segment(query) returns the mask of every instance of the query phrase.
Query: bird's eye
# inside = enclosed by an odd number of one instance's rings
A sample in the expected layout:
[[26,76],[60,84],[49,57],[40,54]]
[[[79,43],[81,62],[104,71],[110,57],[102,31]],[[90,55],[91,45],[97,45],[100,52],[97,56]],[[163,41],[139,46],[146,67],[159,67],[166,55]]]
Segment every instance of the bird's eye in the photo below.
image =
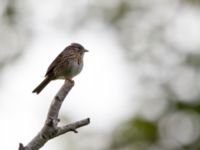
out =
[[85,49],[83,47],[80,46],[78,47],[80,50]]
[[83,53],[83,50],[81,49],[78,50],[79,53]]

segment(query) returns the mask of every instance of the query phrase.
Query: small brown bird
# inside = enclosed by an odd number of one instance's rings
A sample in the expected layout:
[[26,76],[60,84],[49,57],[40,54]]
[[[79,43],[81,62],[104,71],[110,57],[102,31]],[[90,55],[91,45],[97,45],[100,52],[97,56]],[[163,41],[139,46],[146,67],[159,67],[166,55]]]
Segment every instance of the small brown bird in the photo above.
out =
[[66,47],[55,59],[50,65],[47,70],[46,74],[45,75],[45,79],[31,92],[39,94],[46,86],[50,81],[58,79],[72,80],[72,78],[80,73],[83,67],[83,57],[85,52],[89,52],[83,46],[77,43],[72,43],[72,44]]

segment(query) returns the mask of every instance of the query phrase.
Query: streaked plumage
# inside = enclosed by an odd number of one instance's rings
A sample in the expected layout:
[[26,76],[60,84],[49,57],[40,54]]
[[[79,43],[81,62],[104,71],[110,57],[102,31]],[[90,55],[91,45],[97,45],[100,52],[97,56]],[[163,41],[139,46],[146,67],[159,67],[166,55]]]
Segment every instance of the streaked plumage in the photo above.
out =
[[70,80],[75,76],[80,73],[83,67],[83,57],[85,52],[87,52],[87,50],[81,45],[77,43],[72,43],[72,44],[66,47],[54,60],[49,66],[45,75],[45,79],[41,82],[41,84],[34,89],[33,92],[39,94],[42,90],[51,80],[60,79],[65,79]]

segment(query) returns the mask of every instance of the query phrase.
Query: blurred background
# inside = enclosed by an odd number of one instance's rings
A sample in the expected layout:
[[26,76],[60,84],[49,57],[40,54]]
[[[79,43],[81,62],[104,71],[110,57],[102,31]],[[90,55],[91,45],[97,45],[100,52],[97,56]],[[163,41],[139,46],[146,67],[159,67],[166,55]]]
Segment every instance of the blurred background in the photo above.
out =
[[46,150],[60,149],[81,150],[200,150],[200,144],[200,16],[200,0],[91,0],[42,0],[0,0],[0,108],[0,116],[1,120],[0,129],[1,149],[17,149],[19,142],[26,144],[34,137],[41,128],[45,120],[50,103],[53,97],[62,85],[63,81],[55,81],[50,83],[40,95],[30,93],[42,80],[48,66],[57,55],[68,45],[73,42],[81,43],[90,52],[85,55],[85,65],[81,74],[74,78],[76,84],[65,100],[60,113],[61,125],[89,117],[91,118],[91,124],[79,129],[79,134],[68,133],[50,141],[41,149]]

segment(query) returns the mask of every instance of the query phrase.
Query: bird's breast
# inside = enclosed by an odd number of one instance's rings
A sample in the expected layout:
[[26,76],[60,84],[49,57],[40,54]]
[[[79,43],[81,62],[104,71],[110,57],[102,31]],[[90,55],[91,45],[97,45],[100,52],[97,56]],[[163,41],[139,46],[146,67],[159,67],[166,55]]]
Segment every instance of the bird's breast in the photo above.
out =
[[83,67],[83,63],[82,61],[78,59],[76,59],[66,62],[66,65],[65,63],[62,75],[61,79],[62,78],[64,77],[65,79],[66,77],[68,78],[72,78],[81,72],[81,71]]

